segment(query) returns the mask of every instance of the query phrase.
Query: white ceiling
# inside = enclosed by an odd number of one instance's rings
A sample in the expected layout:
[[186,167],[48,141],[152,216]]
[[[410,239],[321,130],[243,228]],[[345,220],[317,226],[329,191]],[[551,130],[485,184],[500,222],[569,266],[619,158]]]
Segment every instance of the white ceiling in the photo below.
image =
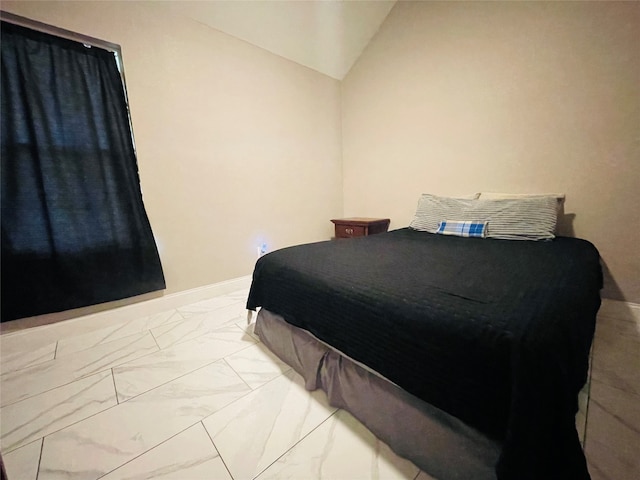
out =
[[339,80],[343,79],[381,25],[396,1],[375,0],[363,1],[334,0],[230,0],[159,2],[176,13],[189,17],[197,21]]

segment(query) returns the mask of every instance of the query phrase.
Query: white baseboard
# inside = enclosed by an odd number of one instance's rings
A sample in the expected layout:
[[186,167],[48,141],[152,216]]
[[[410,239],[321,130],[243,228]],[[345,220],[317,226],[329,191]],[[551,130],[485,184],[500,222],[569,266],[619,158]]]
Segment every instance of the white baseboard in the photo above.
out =
[[603,299],[598,315],[601,316],[618,320],[635,322],[640,328],[640,304],[637,304],[629,302],[606,299]]
[[142,313],[141,316],[156,313],[186,305],[210,298],[216,296],[223,295],[235,291],[251,287],[252,275],[246,276],[237,278],[184,291],[171,294],[150,301],[157,302],[159,304],[147,307],[156,309],[151,313]]
[[79,314],[73,317],[73,311],[26,318],[2,323],[2,336],[27,334],[46,337],[55,328],[56,336],[60,337],[71,333],[75,335],[107,326],[116,322],[121,322],[134,318],[152,315],[210,298],[250,287],[252,276],[248,275],[230,280],[153,298],[88,314]]

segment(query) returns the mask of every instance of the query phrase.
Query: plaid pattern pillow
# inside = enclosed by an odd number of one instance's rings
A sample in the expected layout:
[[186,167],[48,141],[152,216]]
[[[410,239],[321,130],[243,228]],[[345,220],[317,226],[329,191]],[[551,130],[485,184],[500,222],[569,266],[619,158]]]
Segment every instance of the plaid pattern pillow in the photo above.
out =
[[460,221],[446,220],[440,222],[436,233],[440,234],[467,237],[477,237],[484,238],[486,227],[488,222],[472,221]]

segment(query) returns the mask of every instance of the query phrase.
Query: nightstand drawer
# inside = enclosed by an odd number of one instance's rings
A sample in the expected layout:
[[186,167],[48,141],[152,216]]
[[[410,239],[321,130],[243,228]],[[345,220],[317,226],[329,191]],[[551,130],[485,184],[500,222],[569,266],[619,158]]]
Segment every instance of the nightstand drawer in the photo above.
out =
[[361,226],[345,225],[335,225],[335,236],[338,238],[347,238],[365,236],[365,227]]
[[346,238],[361,237],[386,232],[388,228],[390,221],[389,219],[361,217],[353,217],[349,218],[333,219],[331,221],[335,226],[335,238]]

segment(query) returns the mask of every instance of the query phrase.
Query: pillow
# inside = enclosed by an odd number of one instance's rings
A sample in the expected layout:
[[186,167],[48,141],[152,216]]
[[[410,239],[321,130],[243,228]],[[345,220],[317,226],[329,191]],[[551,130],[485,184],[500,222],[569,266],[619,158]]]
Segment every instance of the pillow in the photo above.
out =
[[479,193],[477,198],[482,199],[492,200],[499,199],[516,199],[523,198],[546,197],[552,197],[556,199],[560,202],[565,200],[565,194],[520,194],[506,193],[484,192]]
[[470,209],[475,201],[474,199],[468,199],[444,197],[428,194],[424,194],[420,197],[414,218],[410,225],[413,229],[435,233],[439,227],[439,223],[442,219],[453,218],[461,219],[472,218],[463,214]]
[[436,233],[442,219],[457,219],[463,221],[488,222],[485,232],[486,238],[529,240],[553,239],[557,220],[556,201],[555,197],[525,197],[512,199],[480,200],[468,200],[443,197],[427,194],[423,194],[420,198],[415,216],[410,225],[412,229]]
[[505,199],[516,199],[527,198],[548,197],[556,199],[556,212],[557,216],[556,223],[556,229],[553,234],[557,233],[558,224],[557,226],[558,218],[563,215],[564,211],[565,194],[521,194],[505,193],[485,192],[481,192],[478,196],[478,198],[483,200]]
[[534,198],[543,197],[550,197],[556,199],[557,205],[556,203],[558,215],[561,211],[565,200],[565,194],[518,194],[506,193],[484,192],[479,193],[477,198],[483,200],[510,199]]
[[460,221],[446,220],[440,222],[438,229],[435,233],[446,235],[450,235],[466,237],[477,237],[484,238],[487,225],[487,222],[469,221]]
[[[448,200],[456,201],[454,200],[470,201],[478,199],[480,195],[480,192],[475,194],[467,195],[456,197],[440,197],[435,195],[427,194],[423,194],[419,200],[416,212],[416,216],[421,215],[429,215],[430,211],[433,207],[431,202],[436,199],[440,199],[445,205]],[[439,221],[447,217],[438,217],[434,219],[434,228],[437,228]]]
[[463,195],[454,197],[452,198],[457,198],[467,200],[474,200],[479,198],[481,194],[479,193],[473,193],[475,194]]

